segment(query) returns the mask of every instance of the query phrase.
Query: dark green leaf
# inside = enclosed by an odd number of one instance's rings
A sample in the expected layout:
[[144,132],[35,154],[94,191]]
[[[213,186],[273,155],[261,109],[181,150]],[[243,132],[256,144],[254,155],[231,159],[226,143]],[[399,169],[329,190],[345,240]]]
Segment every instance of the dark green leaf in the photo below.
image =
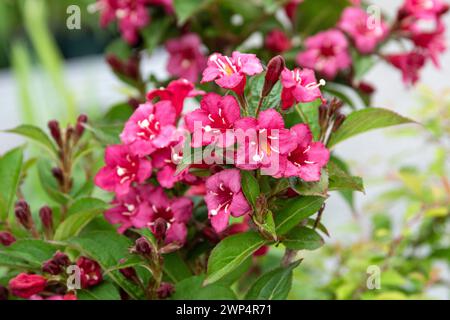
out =
[[173,0],[173,4],[175,11],[175,13],[178,19],[178,25],[182,25],[188,20],[195,14],[200,11],[213,0]]
[[283,208],[278,212],[274,214],[275,218],[276,230],[278,235],[282,235],[286,233],[305,219],[317,212],[321,207],[325,199],[323,197],[313,196],[301,196],[296,198],[288,200]]
[[212,284],[205,286],[201,286],[204,281],[204,276],[202,275],[200,276],[194,276],[186,279],[176,284],[176,289],[172,299],[177,300],[235,300],[236,297],[233,291],[229,288],[225,286],[218,284]]
[[210,284],[222,278],[234,270],[240,265],[258,249],[267,242],[256,232],[248,232],[232,235],[222,240],[212,251],[208,262],[207,279],[205,280],[205,284]]
[[329,186],[330,190],[352,190],[357,191],[364,192],[364,188],[362,178],[354,176],[349,175],[336,164],[334,162],[330,161],[328,165],[329,177]]
[[299,195],[312,196],[320,196],[325,198],[328,197],[328,192],[329,182],[328,173],[326,169],[322,169],[321,173],[321,177],[319,181],[315,182],[307,182],[299,178],[291,178],[290,180],[291,184],[291,188],[296,191]]
[[119,292],[112,282],[107,281],[103,281],[102,283],[88,290],[83,289],[77,291],[77,296],[78,300],[121,300]]
[[260,277],[252,286],[247,293],[245,299],[250,300],[282,300],[286,299],[291,289],[292,281],[292,273],[293,269],[299,265],[300,261],[298,261],[285,268],[280,267],[268,272]]
[[241,171],[241,180],[242,190],[246,198],[252,206],[255,209],[256,201],[260,193],[260,188],[258,182],[258,180],[254,177],[250,171]]
[[350,114],[343,123],[341,127],[333,134],[327,146],[331,147],[353,136],[375,129],[387,127],[401,124],[414,123],[414,121],[389,110],[380,108],[368,108],[356,111],[355,111]]
[[297,226],[287,233],[284,238],[282,242],[286,248],[297,250],[314,250],[320,248],[324,244],[324,240],[322,238],[315,230],[305,227],[301,227]]
[[175,283],[176,283],[181,281],[192,276],[192,274],[187,265],[177,252],[176,252],[164,255],[164,267],[163,265],[164,273]]
[[31,125],[21,125],[17,127],[4,132],[6,132],[18,134],[33,140],[49,151],[52,156],[56,155],[57,151],[54,144],[50,139],[46,133],[38,127]]
[[3,249],[3,254],[7,255],[14,258],[23,260],[30,264],[34,265],[36,267],[40,267],[43,262],[51,258],[58,249],[58,247],[54,245],[48,243],[42,240],[32,239],[22,239],[18,240],[10,246]]

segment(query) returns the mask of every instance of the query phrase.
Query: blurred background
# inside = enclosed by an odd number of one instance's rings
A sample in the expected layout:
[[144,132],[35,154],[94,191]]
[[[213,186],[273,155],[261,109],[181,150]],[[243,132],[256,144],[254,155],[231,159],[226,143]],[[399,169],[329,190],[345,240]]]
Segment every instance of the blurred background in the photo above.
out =
[[[409,235],[423,227],[424,221],[410,224],[410,219],[424,204],[433,209],[449,207],[445,199],[445,183],[449,164],[450,62],[450,51],[441,57],[441,70],[437,71],[430,63],[423,71],[419,85],[412,88],[405,87],[398,72],[393,72],[387,65],[379,64],[367,74],[366,80],[377,85],[373,106],[391,109],[424,124],[404,128],[370,132],[342,143],[337,151],[338,155],[352,164],[354,174],[364,177],[366,194],[356,194],[352,205],[343,198],[333,194],[327,205],[323,220],[330,233],[327,249],[309,253],[304,268],[299,268],[291,298],[360,298],[356,286],[366,275],[366,267],[373,263],[378,246],[388,246],[404,237],[405,227]],[[1,0],[0,5],[0,97],[1,105],[0,130],[12,128],[21,123],[35,124],[44,127],[48,120],[54,118],[64,120],[81,111],[93,116],[115,103],[123,101],[127,89],[114,75],[106,63],[103,55],[106,44],[118,35],[113,28],[101,29],[98,24],[98,16],[88,9],[93,0],[68,1],[34,0]],[[427,250],[418,246],[419,255],[413,268],[390,268],[384,282],[388,288],[382,290],[386,297],[401,298],[408,295],[446,299],[450,299],[450,280],[448,244],[449,227],[446,223],[437,247],[444,250],[444,255],[433,256],[430,261],[420,260],[420,250]],[[159,49],[150,57],[145,57],[144,74],[153,74],[159,79],[164,79],[167,56],[163,49]],[[74,4],[81,8],[81,30],[70,30],[66,27],[67,7]],[[0,132],[0,154],[11,148],[24,143],[23,139],[17,136]],[[379,0],[375,2],[389,16],[393,16],[403,0]],[[427,266],[426,279],[418,280],[417,271],[421,266]],[[427,213],[430,219],[441,218],[438,212]],[[439,273],[439,281],[432,282],[432,272]],[[450,15],[445,15],[445,24],[450,27]],[[353,252],[353,260],[345,255]]]

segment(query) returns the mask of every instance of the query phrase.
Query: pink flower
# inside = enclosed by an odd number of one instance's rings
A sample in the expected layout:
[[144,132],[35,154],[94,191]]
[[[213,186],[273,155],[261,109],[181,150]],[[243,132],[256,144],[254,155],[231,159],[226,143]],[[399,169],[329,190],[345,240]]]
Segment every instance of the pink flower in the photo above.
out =
[[184,244],[186,239],[187,233],[186,225],[192,215],[193,205],[192,201],[188,198],[184,197],[169,199],[162,188],[157,187],[152,191],[148,195],[151,210],[149,216],[149,221],[148,225],[153,233],[157,232],[156,228],[159,223],[163,222],[165,225],[165,244],[176,242],[180,244]]
[[119,27],[122,36],[129,44],[133,45],[137,42],[139,38],[138,34],[139,30],[143,28],[149,24],[150,20],[150,16],[148,10],[146,6],[146,0],[119,0],[120,7],[116,11],[116,15],[118,19]]
[[74,294],[56,295],[50,296],[45,298],[37,294],[30,297],[29,300],[51,300],[49,301],[56,300],[54,301],[65,300],[69,301],[72,300],[77,300],[77,298]]
[[273,109],[268,109],[260,113],[257,119],[249,117],[243,118],[237,121],[234,126],[237,139],[238,146],[236,164],[237,167],[245,170],[254,170],[258,168],[262,168],[263,173],[274,176],[278,175],[284,164],[286,155],[295,148],[296,142],[292,139],[290,131],[284,127],[284,122],[282,117],[278,112]]
[[441,0],[405,0],[404,4],[402,8],[407,14],[413,15],[418,18],[435,18],[443,13],[448,10],[448,5]]
[[120,136],[123,143],[129,145],[132,153],[141,156],[145,156],[150,154],[157,149],[168,146],[172,140],[172,136],[175,130],[175,125],[176,115],[175,110],[171,102],[167,101],[161,101],[153,105],[151,102],[140,105],[126,123],[123,131]]
[[82,256],[77,259],[76,265],[80,268],[80,274],[81,286],[85,289],[97,285],[103,281],[103,277],[101,268],[99,264],[95,261],[86,257]]
[[418,52],[408,52],[410,53],[386,55],[386,60],[402,72],[402,76],[404,84],[412,84],[416,83],[419,79],[419,72],[424,66],[426,61],[426,57],[422,54]]
[[291,41],[283,31],[278,29],[273,30],[267,34],[265,41],[265,47],[269,50],[275,53],[282,53],[291,49],[292,47]]
[[233,90],[236,94],[241,95],[245,87],[246,79],[245,75],[251,76],[262,72],[263,68],[259,60],[255,54],[245,54],[235,51],[234,50],[231,57],[224,56],[218,53],[215,53],[210,56],[208,60],[207,67],[203,72],[203,76],[201,83],[209,82],[214,80],[222,88]]
[[185,99],[194,97],[199,95],[203,95],[205,93],[202,91],[194,89],[194,85],[186,79],[178,79],[180,80],[175,80],[169,83],[169,85],[165,88],[156,89],[152,90],[147,93],[147,100],[151,101],[156,98],[158,98],[162,101],[170,101],[173,105],[175,109],[177,116],[180,115],[183,109]]
[[425,32],[415,33],[411,35],[411,39],[417,47],[423,49],[425,55],[431,59],[436,67],[439,67],[439,55],[445,52],[447,48],[445,37],[445,27],[443,23],[439,22],[436,30],[429,32]]
[[19,297],[26,299],[32,296],[41,292],[45,289],[47,282],[45,278],[39,275],[33,274],[21,273],[9,281],[9,287],[12,294]]
[[96,6],[100,11],[100,24],[103,28],[105,27],[116,19],[116,11],[119,7],[119,1],[117,0],[97,0]]
[[302,67],[313,69],[324,75],[327,79],[332,79],[336,76],[338,72],[347,68],[351,65],[351,58],[348,51],[348,43],[346,37],[338,30],[333,29],[321,32],[314,36],[307,38],[305,42],[306,51],[299,53],[295,61]]
[[104,212],[106,220],[112,224],[119,224],[118,232],[121,233],[125,232],[129,228],[134,227],[139,229],[146,227],[149,221],[148,217],[151,210],[148,201],[148,196],[154,187],[151,185],[142,185],[137,187],[131,188],[127,194],[119,196],[116,196],[112,202],[113,207]]
[[361,53],[365,54],[373,52],[378,43],[380,43],[385,38],[388,33],[388,29],[386,24],[383,20],[379,23],[375,22],[370,23],[370,17],[363,8],[355,7],[349,7],[344,10],[338,23],[339,28],[340,28],[351,36],[354,42],[356,47]]
[[205,197],[211,223],[215,231],[219,233],[226,229],[228,225],[230,214],[235,217],[241,216],[249,212],[251,209],[241,189],[241,179],[239,170],[235,169],[228,169],[219,172],[213,175],[206,180],[206,186],[207,194]]
[[181,172],[176,175],[177,166],[182,158],[182,149],[178,150],[177,146],[171,145],[164,148],[159,149],[152,154],[152,164],[154,168],[158,169],[156,177],[160,185],[165,188],[169,189],[174,187],[175,183],[182,181],[187,184],[194,184],[199,182],[199,179],[193,175],[189,173],[189,168],[187,168]]
[[206,57],[200,50],[202,44],[198,34],[190,33],[179,38],[168,40],[165,45],[169,54],[169,58],[167,66],[167,69],[170,75],[184,78],[192,82],[197,82],[199,74],[203,71],[206,65]]
[[[185,116],[185,122],[188,129],[193,134],[192,141],[192,146],[196,148],[213,143],[215,143],[220,147],[226,147],[234,144],[234,136],[231,130],[234,124],[240,117],[240,108],[238,103],[234,97],[229,95],[223,97],[215,93],[209,93],[203,97],[200,104],[200,108],[190,113]],[[202,129],[200,130],[196,131],[196,129]]]
[[107,191],[114,192],[119,196],[124,195],[128,193],[133,182],[142,183],[151,176],[152,168],[150,161],[132,154],[129,147],[125,145],[111,145],[106,148],[105,157],[106,166],[99,170],[95,178],[95,184],[99,187]]
[[295,139],[298,144],[295,150],[292,151],[288,154],[286,168],[284,174],[285,177],[299,177],[305,181],[316,181],[320,180],[321,170],[328,162],[329,158],[329,152],[323,144],[319,142],[313,142],[312,134],[308,126],[304,124],[298,124],[291,128],[291,130]]
[[313,71],[309,69],[302,69],[296,68],[292,71],[286,68],[281,72],[281,82],[283,87],[281,95],[282,105],[282,109],[287,109],[291,107],[296,103],[302,103],[311,102],[319,98],[323,99],[319,87],[326,84],[322,78],[318,84],[315,75]]

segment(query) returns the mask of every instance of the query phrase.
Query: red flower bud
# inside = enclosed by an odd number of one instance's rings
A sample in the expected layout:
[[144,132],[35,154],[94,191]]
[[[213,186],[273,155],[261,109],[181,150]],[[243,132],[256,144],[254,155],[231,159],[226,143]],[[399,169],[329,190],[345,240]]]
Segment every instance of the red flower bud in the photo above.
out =
[[52,174],[61,186],[63,183],[63,179],[64,179],[62,170],[60,168],[56,167],[54,168],[52,168]]
[[116,56],[112,54],[108,54],[106,57],[106,60],[114,72],[121,74],[123,73],[123,64]]
[[31,214],[30,208],[27,202],[23,200],[20,200],[16,202],[15,209],[15,215],[20,224],[26,229],[30,231],[33,227],[33,222]]
[[134,268],[130,267],[126,267],[128,268],[119,269],[120,273],[126,278],[132,281],[136,280],[137,274]]
[[59,252],[56,252],[52,259],[54,262],[61,266],[67,267],[68,266],[72,263],[71,262],[68,256],[64,253],[57,251]]
[[16,241],[15,237],[10,233],[8,232],[3,231],[1,232],[0,233],[0,243],[5,246],[9,246],[10,245]]
[[150,255],[152,252],[151,244],[149,242],[145,237],[141,237],[136,240],[135,245],[131,250],[132,253],[135,253],[140,254],[146,256]]
[[59,122],[56,120],[52,120],[48,122],[48,126],[51,135],[57,144],[57,145],[61,147],[62,145],[62,140],[61,131],[59,126]]
[[39,275],[21,273],[14,278],[9,281],[9,287],[12,294],[19,297],[26,299],[30,297],[35,294],[37,294],[41,292],[45,289],[47,281],[45,278]]
[[49,230],[49,231],[53,230],[53,213],[51,208],[47,206],[45,206],[40,209],[39,214],[42,224],[45,230]]
[[338,130],[344,121],[346,117],[342,114],[338,114],[340,115],[337,115],[333,125],[332,130],[334,132]]
[[75,134],[78,140],[81,137],[85,129],[84,126],[87,122],[88,121],[88,117],[86,115],[82,114],[78,117],[77,122],[75,129]]
[[160,300],[161,299],[165,299],[171,296],[175,291],[175,289],[173,285],[169,283],[165,282],[162,282],[160,286],[157,290],[157,294]]
[[103,281],[102,271],[100,266],[97,262],[86,257],[81,256],[76,263],[80,269],[81,273],[81,286],[84,288],[88,288],[94,286],[98,284]]
[[280,75],[283,70],[285,66],[285,63],[284,58],[278,55],[279,56],[276,56],[270,60],[267,66],[267,71],[265,77],[265,81],[262,92],[262,97],[266,97],[271,91],[272,90],[274,85],[279,81]]
[[48,273],[52,275],[57,275],[61,273],[63,271],[61,267],[51,259],[43,263],[42,270],[43,272]]

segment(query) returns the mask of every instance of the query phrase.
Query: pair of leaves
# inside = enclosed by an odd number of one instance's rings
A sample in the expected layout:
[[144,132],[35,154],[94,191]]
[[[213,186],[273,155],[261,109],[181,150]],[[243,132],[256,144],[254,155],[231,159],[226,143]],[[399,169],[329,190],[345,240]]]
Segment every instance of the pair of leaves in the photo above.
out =
[[11,268],[23,269],[26,265],[29,268],[40,269],[43,262],[51,258],[58,249],[57,246],[46,242],[42,240],[32,239],[21,239],[18,240],[8,247],[2,249],[0,256],[0,266],[7,266]]

